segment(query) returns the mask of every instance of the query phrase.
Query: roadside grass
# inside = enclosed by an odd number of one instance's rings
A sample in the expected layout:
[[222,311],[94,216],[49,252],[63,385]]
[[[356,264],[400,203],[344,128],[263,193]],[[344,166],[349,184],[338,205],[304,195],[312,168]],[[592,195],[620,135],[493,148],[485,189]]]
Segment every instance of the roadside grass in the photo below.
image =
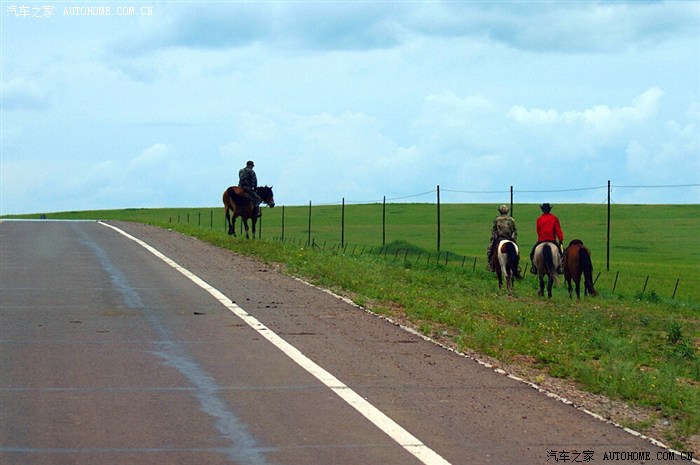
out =
[[[680,450],[692,450],[700,434],[700,296],[697,273],[700,256],[697,239],[691,239],[700,223],[697,206],[625,206],[625,214],[633,219],[617,222],[621,239],[614,241],[611,253],[620,276],[640,278],[633,286],[613,285],[614,272],[602,273],[596,287],[601,293],[597,298],[570,299],[561,284],[551,300],[536,297],[537,282],[530,274],[517,283],[512,298],[498,290],[494,275],[484,270],[486,240],[492,215],[483,214],[484,206],[455,206],[443,224],[452,256],[449,262],[444,254],[439,259],[433,243],[436,235],[412,223],[427,211],[422,207],[391,206],[394,215],[389,242],[381,247],[381,231],[363,208],[353,210],[353,226],[346,234],[346,245],[339,244],[337,207],[328,207],[324,215],[312,213],[312,243],[308,242],[308,225],[303,225],[305,208],[285,209],[285,240],[269,231],[278,229],[271,214],[280,210],[266,210],[263,240],[232,239],[224,233],[223,223],[214,226],[214,218],[200,211],[197,222],[184,210],[132,210],[108,212],[77,212],[52,216],[66,218],[117,219],[142,222],[176,230],[230,250],[272,264],[280,264],[285,272],[350,297],[353,301],[378,313],[408,322],[430,337],[450,338],[461,350],[482,353],[507,363],[524,363],[542,373],[575,382],[581,389],[652,409],[654,416],[634,426],[641,429],[668,421],[665,440]],[[570,223],[576,226],[593,252],[598,271],[604,267],[605,234],[601,240],[600,229],[607,226],[596,219],[599,206],[581,206],[580,212],[573,206],[566,206]],[[532,234],[523,226],[536,219],[536,213],[522,214],[520,244],[533,243]],[[678,278],[687,286],[672,299],[670,289],[656,287],[663,279],[674,284]],[[460,225],[460,240],[446,233]],[[643,290],[645,276],[653,275],[652,285]],[[520,254],[525,262],[530,248],[523,246]],[[360,229],[373,230],[360,235]],[[579,236],[572,231],[567,238]],[[397,223],[403,222],[400,234]]]

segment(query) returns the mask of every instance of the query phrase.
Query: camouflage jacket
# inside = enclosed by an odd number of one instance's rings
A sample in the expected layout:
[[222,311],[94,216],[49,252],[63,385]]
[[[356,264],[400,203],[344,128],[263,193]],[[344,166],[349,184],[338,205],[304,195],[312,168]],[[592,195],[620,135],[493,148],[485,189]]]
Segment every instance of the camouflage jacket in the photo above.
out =
[[512,217],[505,215],[501,215],[496,217],[493,221],[492,232],[492,238],[497,239],[495,238],[509,239],[507,240],[517,241],[517,231],[515,221]]
[[257,176],[252,168],[245,167],[239,170],[239,186],[251,191],[257,187]]

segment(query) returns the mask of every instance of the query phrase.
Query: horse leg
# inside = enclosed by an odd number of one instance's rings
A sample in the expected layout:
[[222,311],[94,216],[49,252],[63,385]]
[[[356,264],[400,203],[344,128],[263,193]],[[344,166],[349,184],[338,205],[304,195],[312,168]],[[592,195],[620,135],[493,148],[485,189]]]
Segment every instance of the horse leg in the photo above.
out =
[[544,282],[544,276],[541,272],[539,275],[539,287],[538,296],[544,296],[544,289],[545,285]]
[[503,280],[502,273],[500,266],[495,269],[498,280],[499,290],[502,289]]
[[551,298],[552,296],[552,288],[554,283],[554,279],[553,275],[549,274],[548,279],[549,277],[547,287],[548,298]]
[[249,239],[249,230],[248,219],[241,216],[245,231],[246,239]]
[[232,225],[230,214],[230,210],[228,206],[226,206],[225,211],[225,216],[228,226],[228,235],[230,235],[234,234],[234,229]]
[[253,239],[257,238],[256,237],[256,228],[257,218],[254,213],[254,215],[251,219],[252,225],[252,231]]
[[238,217],[235,211],[234,212],[231,222],[229,226],[229,234],[235,236],[233,237],[237,237],[235,229],[235,226],[236,220]]
[[234,209],[233,215],[229,216],[227,210],[228,230],[228,234],[231,235],[236,236],[235,227],[236,220],[237,216],[235,211]]
[[567,285],[568,293],[571,300],[572,297],[572,287],[571,278],[570,276],[566,276],[565,279]]
[[577,297],[577,300],[580,300],[580,275],[577,280],[576,278],[574,279],[575,285],[575,289]]
[[505,276],[506,289],[509,295],[512,293],[512,265],[510,262],[510,257],[506,257],[506,262],[501,265],[501,273]]

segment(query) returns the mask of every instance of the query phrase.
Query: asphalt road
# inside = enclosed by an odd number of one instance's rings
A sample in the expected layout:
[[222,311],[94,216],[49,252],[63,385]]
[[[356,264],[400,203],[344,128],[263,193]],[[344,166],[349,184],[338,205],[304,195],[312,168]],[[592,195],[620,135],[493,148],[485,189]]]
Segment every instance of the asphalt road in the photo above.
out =
[[[110,223],[134,237],[97,222],[0,222],[0,464],[194,464],[334,464],[412,465],[416,464],[681,463],[680,455],[597,419],[472,360],[438,346],[323,291],[282,274],[276,270],[173,232],[130,223]],[[137,238],[174,262],[169,262],[133,239]]]

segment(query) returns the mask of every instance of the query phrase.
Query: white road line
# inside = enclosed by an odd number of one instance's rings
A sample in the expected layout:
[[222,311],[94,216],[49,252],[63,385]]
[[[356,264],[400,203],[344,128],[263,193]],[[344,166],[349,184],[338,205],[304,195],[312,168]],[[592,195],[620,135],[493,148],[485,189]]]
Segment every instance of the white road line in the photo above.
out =
[[112,229],[142,246],[208,292],[222,304],[247,324],[330,389],[425,465],[449,465],[451,464],[386,415],[323,368],[314,362],[297,349],[268,328],[233,302],[221,292],[143,241],[112,225],[100,221],[99,223]]

